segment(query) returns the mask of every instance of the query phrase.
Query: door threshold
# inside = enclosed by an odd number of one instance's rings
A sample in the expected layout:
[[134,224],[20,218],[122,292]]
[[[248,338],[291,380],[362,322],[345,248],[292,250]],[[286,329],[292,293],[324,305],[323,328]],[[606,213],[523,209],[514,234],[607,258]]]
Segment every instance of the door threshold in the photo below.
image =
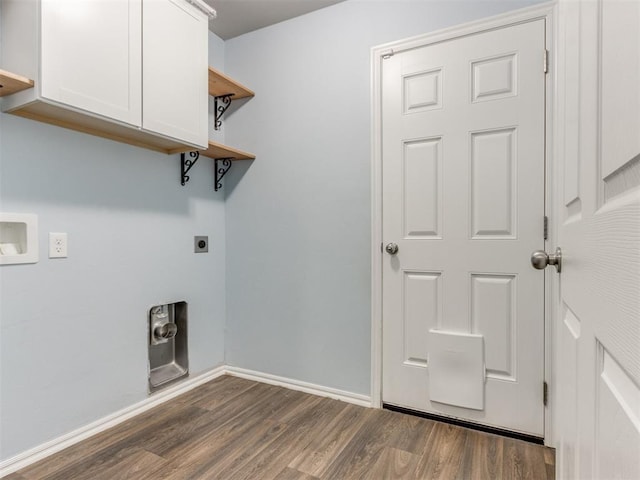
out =
[[508,430],[479,424],[445,416],[414,410],[385,403],[383,403],[383,408],[392,411],[420,417],[439,422],[450,424],[483,432],[524,441],[539,445],[544,445],[544,438],[536,436]]

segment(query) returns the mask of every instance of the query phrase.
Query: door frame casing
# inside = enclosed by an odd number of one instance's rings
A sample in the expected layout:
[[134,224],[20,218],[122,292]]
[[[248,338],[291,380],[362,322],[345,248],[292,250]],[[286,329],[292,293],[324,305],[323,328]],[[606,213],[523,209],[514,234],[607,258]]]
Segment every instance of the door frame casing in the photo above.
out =
[[[372,141],[371,200],[372,229],[371,236],[371,288],[372,292],[371,315],[371,403],[374,408],[382,408],[382,306],[383,302],[382,277],[383,247],[382,196],[382,87],[381,83],[382,65],[385,56],[482,32],[515,25],[541,19],[545,19],[545,36],[546,48],[549,52],[549,66],[546,78],[545,123],[545,213],[549,218],[549,225],[553,225],[551,215],[555,212],[554,187],[557,174],[553,154],[555,117],[554,102],[556,81],[555,54],[555,22],[557,5],[555,1],[513,11],[430,33],[377,46],[371,49],[371,107],[372,111],[371,136]],[[553,335],[557,316],[554,307],[558,299],[557,277],[547,268],[545,272],[545,290],[544,377],[548,385],[553,385],[554,363],[555,357]],[[555,439],[552,402],[548,402],[544,412],[544,436],[546,445],[553,445]],[[555,245],[555,229],[550,229],[545,245],[547,252],[550,245]],[[540,64],[542,69],[544,59],[542,50]]]

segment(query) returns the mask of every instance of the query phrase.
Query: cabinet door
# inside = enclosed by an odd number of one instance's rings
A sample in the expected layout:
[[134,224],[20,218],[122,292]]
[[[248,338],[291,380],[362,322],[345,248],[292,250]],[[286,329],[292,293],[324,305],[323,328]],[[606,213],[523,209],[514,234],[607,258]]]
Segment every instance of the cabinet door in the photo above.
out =
[[208,20],[204,14],[183,0],[143,0],[143,128],[195,145],[206,147],[208,143]]
[[41,94],[43,98],[53,100],[83,110],[137,126],[141,126],[141,0],[41,0]]

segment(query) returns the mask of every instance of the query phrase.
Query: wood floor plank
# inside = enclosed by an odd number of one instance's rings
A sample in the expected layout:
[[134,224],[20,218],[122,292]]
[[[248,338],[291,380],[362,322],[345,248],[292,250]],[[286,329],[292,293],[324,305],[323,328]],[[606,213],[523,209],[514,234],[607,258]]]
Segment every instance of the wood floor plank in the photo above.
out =
[[[262,436],[274,427],[274,422],[263,421],[258,423],[252,423],[251,428],[243,432],[226,428],[218,435],[206,437],[197,448],[184,451],[182,455],[171,460],[169,464],[170,470],[159,475],[156,479],[181,479],[206,478],[207,472],[211,475],[217,476],[217,472],[229,463],[233,462],[237,455],[245,451],[244,442],[246,435]],[[276,430],[283,427],[279,424],[275,424]]]
[[502,478],[503,444],[501,437],[472,430],[468,430],[465,438],[465,442],[460,453],[460,457],[456,460],[459,466],[456,479],[461,480],[472,478],[479,480],[492,480],[496,478]]
[[421,455],[424,451],[424,443],[431,433],[431,431],[436,423],[434,421],[411,415],[397,414],[395,419],[399,424],[397,429],[388,440],[388,445],[397,449],[402,450]]
[[218,478],[230,479],[247,465],[255,463],[255,459],[259,457],[262,452],[267,449],[272,453],[276,443],[282,435],[286,435],[288,429],[287,425],[269,420],[264,422],[268,428],[254,432],[249,436],[245,436],[238,440],[238,445],[242,445],[233,455],[229,455],[212,464],[205,470],[199,470],[203,477],[214,476]]
[[212,428],[220,418],[212,416],[209,411],[203,409],[198,407],[189,407],[184,409],[184,414],[179,421],[167,423],[152,430],[144,430],[140,435],[136,436],[133,444],[142,448],[160,457],[169,451],[182,448],[185,442],[198,436]]
[[85,477],[92,480],[112,480],[117,478],[119,480],[139,480],[142,474],[149,475],[165,468],[167,462],[160,457],[147,451],[140,449],[136,449],[121,461],[108,468],[102,470],[100,473]]
[[449,480],[456,478],[461,467],[460,459],[464,451],[464,447],[469,430],[456,426],[443,423],[437,423],[433,428],[425,444],[423,453],[416,469],[416,478],[421,478]]
[[192,455],[188,455],[174,460],[171,464],[173,471],[169,476],[162,474],[156,478],[160,479],[182,480],[214,478],[227,479],[229,475],[224,471],[237,466],[236,462],[244,462],[247,458],[252,456],[252,452],[247,446],[247,438],[253,438],[262,440],[272,438],[287,427],[281,424],[266,420],[256,424],[249,430],[241,434],[227,436],[225,441],[212,449],[210,444],[205,444],[204,448]]
[[[164,428],[173,425],[181,425],[192,414],[194,407],[167,402],[139,416],[83,442],[78,446],[71,447],[24,470],[24,475],[30,480],[37,480],[42,478],[68,480],[87,464],[101,464],[103,458],[107,458],[112,456],[125,445],[129,446],[136,445],[144,447],[144,441],[151,436],[156,435]],[[222,408],[214,414],[209,425],[195,433],[195,437],[209,430],[216,421],[225,422],[234,418],[232,413],[240,407],[249,406],[260,398],[277,395],[279,389],[275,387],[254,383],[250,393],[244,396],[243,401],[228,408]],[[166,447],[152,453],[160,455],[165,454]]]
[[[169,460],[171,468],[176,471],[170,474],[162,472],[158,479],[171,478],[169,479],[214,478],[223,478],[221,471],[234,461],[238,456],[242,456],[249,451],[246,447],[247,439],[254,437],[260,437],[266,434],[273,428],[281,429],[283,427],[272,420],[268,420],[270,416],[278,416],[279,412],[291,407],[291,403],[298,401],[299,397],[292,395],[284,396],[281,388],[272,386],[260,385],[260,388],[270,393],[257,398],[248,406],[242,409],[230,420],[214,428],[210,432],[187,441],[177,450],[162,455]],[[308,396],[308,401],[312,405],[320,401],[318,397]]]
[[329,423],[331,418],[339,414],[347,405],[342,402],[329,399],[321,399],[315,407],[308,409],[305,415],[299,415],[288,419],[287,428],[267,449],[263,449],[257,454],[251,457],[242,467],[226,477],[230,480],[249,480],[257,478],[275,478],[281,470],[289,464],[293,456],[300,451]]
[[363,424],[366,418],[365,414],[368,410],[352,405],[346,405],[344,409],[329,422],[318,434],[314,435],[310,443],[289,463],[289,467],[306,473],[313,476],[322,477],[334,459],[352,439],[358,430]]
[[555,480],[555,460],[556,456],[555,453],[555,449],[546,447],[544,450],[544,455],[545,463],[547,474],[547,480]]
[[[232,430],[238,427],[249,429],[257,422],[261,422],[277,411],[286,410],[291,403],[295,403],[298,397],[286,398],[278,387],[253,383],[252,389],[244,389],[242,398],[224,396],[228,402],[218,404],[218,408],[213,412],[202,409],[203,402],[198,401],[198,412],[206,412],[192,421],[188,420],[174,428],[166,429],[160,434],[155,434],[151,439],[140,439],[139,443],[146,449],[169,460],[179,458],[185,449],[193,447],[197,451],[199,443],[220,429],[224,432],[230,429],[224,427],[230,423]],[[214,402],[204,402],[210,405]]]
[[554,479],[555,455],[553,450],[544,447],[385,410],[371,409],[225,375],[168,402],[11,475],[6,480],[106,480],[110,479],[161,480],[299,480],[404,479],[481,480]]
[[174,405],[188,405],[210,410],[214,410],[223,404],[241,395],[246,391],[256,385],[255,382],[237,377],[225,375],[211,382],[206,383],[200,387],[192,390],[178,397],[174,401]]
[[48,480],[66,480],[70,479],[79,480],[91,480],[108,472],[117,472],[120,476],[120,470],[124,467],[125,470],[130,468],[131,464],[131,458],[134,457],[134,462],[138,460],[139,448],[135,447],[124,446],[123,448],[109,451],[109,454],[97,455],[86,463],[79,463],[70,468],[67,468],[45,477]]
[[157,479],[183,479],[204,478],[208,475],[218,471],[221,466],[234,459],[245,451],[245,444],[248,438],[262,435],[271,428],[274,422],[264,421],[265,416],[276,409],[279,399],[277,395],[263,397],[262,401],[258,403],[254,409],[245,409],[242,413],[214,428],[208,433],[197,436],[183,444],[181,448],[170,450],[163,455],[169,462],[170,469],[158,475]]
[[274,413],[270,418],[288,424],[297,424],[301,421],[307,421],[307,415],[313,415],[315,411],[327,408],[333,410],[335,406],[343,407],[347,405],[343,402],[338,402],[334,400],[320,397],[302,392],[290,390],[282,393],[282,398],[291,401],[291,407]]
[[420,456],[410,452],[391,447],[384,447],[381,453],[375,462],[373,466],[362,478],[368,480],[392,479],[397,480],[410,480],[415,479],[416,471]]
[[3,477],[2,476],[3,480],[28,480],[23,476],[17,473],[13,473]]
[[503,478],[504,438],[496,435],[485,434],[478,432],[474,432],[468,436],[467,448],[472,452],[472,456],[468,464],[468,468],[464,473],[468,475],[474,474],[480,479],[484,479],[491,480],[495,478]]
[[116,443],[109,443],[107,447],[98,450],[91,454],[86,454],[81,462],[75,462],[53,472],[48,472],[47,476],[48,480],[61,480],[90,478],[105,469],[110,467],[114,462],[119,462],[125,457],[142,448],[156,436],[161,439],[170,439],[178,429],[188,426],[197,419],[207,418],[202,416],[206,411],[193,407],[186,407],[176,411],[174,416],[170,417],[170,421],[137,430],[136,433]]
[[277,476],[272,479],[275,480],[319,480],[319,478],[299,471],[289,467],[285,467]]
[[183,451],[198,452],[203,441],[208,442],[211,436],[215,437],[217,432],[232,432],[236,429],[249,429],[255,424],[264,420],[265,416],[276,406],[280,403],[278,388],[268,385],[256,385],[247,391],[240,401],[229,402],[211,414],[210,422],[194,431],[190,437],[182,439],[182,443],[160,444],[146,446],[150,451],[170,461],[182,457]]
[[543,479],[547,477],[546,467],[544,459],[544,446],[533,450],[527,442],[511,439],[505,439],[504,443],[503,474],[505,478],[513,478],[514,480],[525,479]]
[[364,423],[358,430],[352,439],[338,455],[321,478],[335,479],[363,478],[371,469],[384,448],[384,442],[391,437],[398,426],[396,412],[382,411],[370,409],[365,414],[366,418]]
[[[106,431],[89,438],[78,444],[63,450],[56,454],[21,470],[22,475],[31,480],[39,480],[43,478],[55,478],[54,474],[68,469],[72,470],[77,469],[79,464],[86,464],[87,460],[111,448],[115,451],[122,449],[122,443],[129,443],[143,431],[153,431],[163,425],[179,422],[184,413],[183,408],[169,409],[164,405],[155,408]],[[73,477],[66,476],[69,472],[60,476],[65,480]]]

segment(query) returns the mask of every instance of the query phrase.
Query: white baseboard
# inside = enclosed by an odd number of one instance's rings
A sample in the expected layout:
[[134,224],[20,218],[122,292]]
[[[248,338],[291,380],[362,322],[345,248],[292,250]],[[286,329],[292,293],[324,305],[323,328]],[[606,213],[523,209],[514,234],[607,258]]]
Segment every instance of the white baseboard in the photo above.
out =
[[251,370],[230,366],[226,366],[226,373],[230,375],[286,388],[307,393],[330,398],[365,407],[372,407],[371,397],[366,395],[359,394],[296,380]]
[[365,407],[372,407],[371,397],[363,395],[260,372],[231,366],[220,366],[161,391],[144,400],[59,437],[19,454],[0,463],[0,479],[79,442],[115,426],[129,419],[220,376],[226,374],[320,396],[327,397]]
[[225,375],[225,367],[221,366],[186,380],[150,396],[146,399],[59,437],[19,454],[0,463],[0,479],[79,442],[117,425],[129,419],[220,376]]

